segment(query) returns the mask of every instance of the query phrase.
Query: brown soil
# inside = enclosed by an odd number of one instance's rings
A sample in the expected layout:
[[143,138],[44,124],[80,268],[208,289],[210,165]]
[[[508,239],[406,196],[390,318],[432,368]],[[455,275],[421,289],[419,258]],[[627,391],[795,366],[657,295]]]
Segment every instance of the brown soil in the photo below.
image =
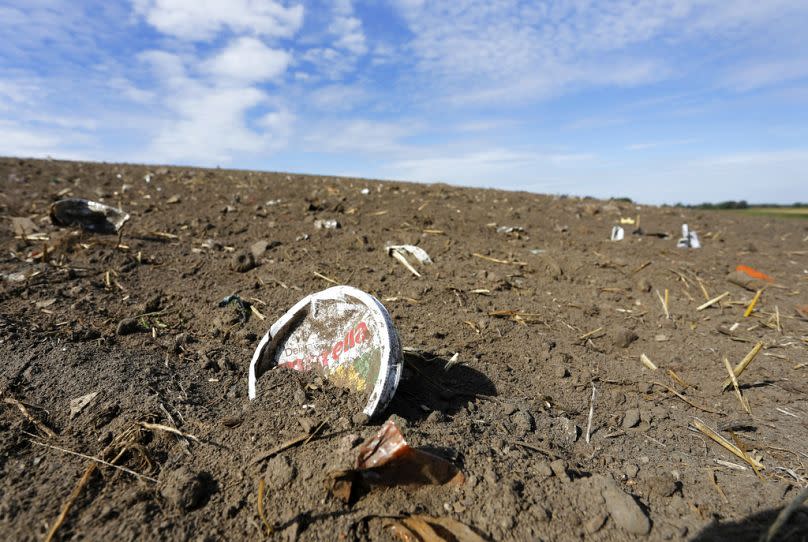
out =
[[[277,540],[393,540],[383,517],[412,514],[452,517],[492,540],[756,540],[806,483],[808,455],[808,322],[795,309],[808,301],[808,222],[446,186],[234,171],[2,159],[0,163],[0,352],[3,362],[0,372],[0,540],[42,540],[91,461],[42,444],[101,458],[137,472],[140,477],[100,464],[78,494],[55,538],[91,540],[259,540],[264,532],[256,503],[259,479],[265,479],[267,520]],[[387,306],[410,353],[395,401],[379,419],[365,421],[357,398],[314,376],[276,368],[261,378],[265,395],[251,403],[247,397],[247,369],[252,352],[269,325],[304,295],[332,285],[316,273],[374,294]],[[359,443],[393,415],[409,442],[454,461],[467,477],[462,485],[374,489],[349,506],[326,492],[327,472],[350,465]],[[50,224],[48,205],[68,195],[118,204],[133,216],[120,237],[75,232]],[[754,293],[726,281],[737,264],[746,264],[774,276],[751,317],[741,318]],[[766,346],[739,380],[753,415],[746,415],[732,389],[720,392],[727,373],[721,358],[737,364],[758,340]],[[418,244],[435,260],[418,279],[385,252],[385,243]],[[759,476],[742,461],[691,427],[695,416],[764,464]],[[609,229],[620,217],[640,215],[645,232],[669,232],[672,239],[629,235],[621,242],[608,242]],[[808,538],[808,514],[802,509],[782,529],[783,541]],[[701,235],[704,249],[676,249],[676,237],[683,221]],[[273,447],[320,427],[314,438],[260,461]],[[267,318],[217,303],[234,292]],[[71,418],[70,401],[94,391],[99,394]],[[730,292],[718,304],[697,312],[705,298],[699,279],[711,297]],[[589,444],[585,439],[593,385],[597,389]],[[242,253],[259,240],[269,243],[252,261]],[[198,440],[147,427],[142,422],[174,427]],[[337,219],[340,229],[316,228],[318,219]],[[659,297],[669,294],[670,320],[665,317]],[[659,369],[652,372],[639,361],[644,352]],[[497,226],[520,226],[524,231],[497,233]],[[717,328],[741,322],[730,336]],[[455,352],[462,364],[443,370]],[[678,391],[692,406],[654,381]]]

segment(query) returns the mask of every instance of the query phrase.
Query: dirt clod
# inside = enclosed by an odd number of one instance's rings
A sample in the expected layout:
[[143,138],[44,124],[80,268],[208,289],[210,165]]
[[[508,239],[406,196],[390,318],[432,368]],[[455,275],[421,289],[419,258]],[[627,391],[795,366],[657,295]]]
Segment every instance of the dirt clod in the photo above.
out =
[[215,490],[215,483],[208,473],[197,473],[184,466],[178,468],[164,473],[161,479],[161,494],[169,504],[183,511],[190,511],[201,507],[205,505]]

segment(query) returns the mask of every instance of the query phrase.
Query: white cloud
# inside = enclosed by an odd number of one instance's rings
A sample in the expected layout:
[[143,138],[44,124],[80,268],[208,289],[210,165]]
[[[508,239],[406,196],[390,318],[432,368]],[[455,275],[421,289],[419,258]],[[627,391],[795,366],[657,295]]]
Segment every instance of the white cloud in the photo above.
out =
[[311,126],[303,140],[308,149],[313,152],[345,153],[356,152],[388,155],[404,152],[412,149],[402,141],[417,132],[418,126],[408,122],[389,122],[360,119],[338,120],[338,121]]
[[270,0],[134,0],[135,12],[143,17],[152,26],[164,34],[190,41],[204,41],[211,40],[221,31],[227,29],[235,33],[242,33],[271,38],[287,38],[292,36],[301,28],[305,9],[299,4],[287,7],[280,3]]
[[53,152],[61,145],[62,141],[57,137],[51,134],[39,132],[19,125],[15,122],[0,120],[0,155],[5,156],[42,157],[49,153]]
[[690,67],[683,64],[676,48],[687,40],[708,40],[717,35],[742,32],[744,36],[771,31],[769,22],[782,19],[784,14],[808,13],[808,5],[792,0],[774,0],[770,3],[747,0],[718,3],[705,0],[674,0],[658,2],[636,2],[628,0],[609,2],[521,2],[517,0],[456,0],[452,2],[428,2],[398,0],[394,3],[414,38],[408,44],[420,81],[455,104],[504,103],[537,101],[579,88],[611,86],[637,86],[668,78]]
[[801,79],[808,77],[808,61],[804,58],[782,60],[774,59],[753,63],[738,67],[728,73],[724,80],[725,85],[735,90],[742,91],[752,90]]
[[285,72],[291,60],[290,54],[282,50],[269,48],[257,39],[249,37],[242,37],[232,41],[222,50],[203,64],[203,69],[221,81],[231,84],[236,84],[268,81],[276,78]]
[[330,112],[343,111],[352,109],[356,106],[361,104],[368,99],[368,93],[362,88],[356,85],[334,84],[318,87],[308,95],[307,103],[315,108]]

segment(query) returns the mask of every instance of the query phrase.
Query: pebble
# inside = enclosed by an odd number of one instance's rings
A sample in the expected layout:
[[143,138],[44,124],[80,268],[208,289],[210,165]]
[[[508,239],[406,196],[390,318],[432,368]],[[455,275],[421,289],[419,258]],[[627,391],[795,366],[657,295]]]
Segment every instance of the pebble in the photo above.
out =
[[648,279],[643,277],[638,280],[636,284],[637,289],[642,292],[650,292],[652,288],[652,286],[649,280]]
[[626,348],[639,338],[637,334],[630,330],[626,328],[619,328],[614,334],[612,338],[614,345],[620,348]]
[[629,429],[637,426],[640,422],[640,413],[639,409],[633,408],[635,409],[628,409],[625,413],[623,418],[622,427],[625,429]]
[[513,416],[513,420],[517,433],[523,436],[535,429],[535,423],[531,413],[524,411],[519,411]]
[[643,510],[637,503],[632,496],[624,492],[617,483],[610,479],[602,476],[598,476],[602,488],[601,493],[606,501],[606,506],[609,513],[617,526],[629,533],[641,535],[649,533],[651,526],[650,521]]
[[281,489],[290,483],[295,478],[297,473],[296,468],[289,457],[284,455],[280,455],[272,458],[268,461],[265,476],[264,476],[268,486],[274,489]]
[[369,416],[363,412],[357,412],[351,416],[351,420],[354,426],[362,426],[366,425],[369,421]]
[[565,482],[572,481],[567,471],[567,463],[562,459],[558,459],[551,462],[549,466],[553,473],[561,480]]
[[516,412],[517,408],[515,404],[506,402],[502,404],[502,407],[501,412],[503,416],[509,416]]
[[255,258],[251,252],[241,251],[233,256],[231,263],[232,270],[243,273],[253,269],[256,265]]
[[165,476],[161,493],[168,503],[186,512],[203,506],[206,502],[215,485],[209,476],[205,476],[192,471],[184,465],[175,470],[168,472]]
[[631,479],[635,478],[639,472],[639,468],[636,464],[630,463],[625,466],[624,471],[627,477]]

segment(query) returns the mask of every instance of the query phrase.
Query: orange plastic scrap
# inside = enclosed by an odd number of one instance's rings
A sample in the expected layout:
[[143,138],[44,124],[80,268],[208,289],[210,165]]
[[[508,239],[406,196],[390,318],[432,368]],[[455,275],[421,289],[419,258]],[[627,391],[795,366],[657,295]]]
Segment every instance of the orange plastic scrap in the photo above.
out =
[[360,446],[359,453],[355,465],[356,470],[361,472],[366,481],[374,485],[392,486],[397,485],[419,485],[428,484],[441,485],[447,483],[460,484],[465,480],[462,472],[446,459],[423,450],[415,449],[408,445],[399,429],[392,420],[388,420],[375,435]]
[[770,282],[774,282],[774,279],[770,276],[766,274],[748,266],[744,265],[739,265],[736,267],[736,271],[741,272],[753,278]]
[[332,494],[350,505],[375,486],[410,486],[425,485],[462,484],[465,478],[461,471],[452,463],[446,459],[423,450],[416,449],[409,446],[398,428],[392,420],[388,420],[376,434],[361,445],[355,465],[352,469],[332,471],[326,478],[325,485]]

